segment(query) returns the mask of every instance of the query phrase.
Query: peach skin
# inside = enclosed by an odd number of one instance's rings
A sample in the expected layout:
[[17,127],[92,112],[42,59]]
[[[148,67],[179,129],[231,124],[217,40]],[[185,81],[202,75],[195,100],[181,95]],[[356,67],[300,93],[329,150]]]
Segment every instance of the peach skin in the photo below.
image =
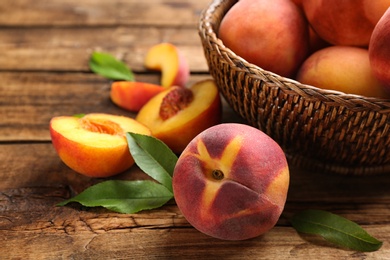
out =
[[384,85],[375,77],[370,68],[369,53],[367,49],[350,46],[330,46],[315,52],[305,60],[298,72],[296,79],[301,83],[311,85],[320,88],[340,91],[349,94],[354,94],[363,95],[369,97],[385,98],[390,96],[385,90]]
[[242,240],[256,237],[270,230],[277,222],[283,210],[286,201],[289,184],[289,170],[285,154],[275,141],[259,130],[248,125],[232,123],[225,123],[208,128],[193,139],[181,154],[175,167],[173,177],[173,187],[176,203],[182,213],[189,223],[201,232],[213,237],[226,240]]
[[345,0],[341,1],[337,0],[303,0],[302,3],[303,9],[308,21],[321,38],[334,45],[354,46],[367,47],[369,43],[371,35],[375,25],[389,6],[390,0]]
[[117,81],[112,83],[110,93],[110,97],[113,103],[122,108],[129,111],[138,112],[152,97],[166,89],[161,86],[149,83],[142,82],[124,81]]
[[240,0],[232,6],[223,18],[221,22],[218,34],[224,45],[249,62],[254,64],[264,69],[278,74],[285,77],[293,77],[300,65],[307,56],[309,52],[309,35],[307,22],[301,10],[290,0]]
[[390,6],[385,13],[378,22],[375,27],[372,34],[368,50],[369,50],[369,56],[370,64],[372,71],[376,78],[382,82],[389,93],[390,93]]
[[71,116],[60,116],[52,118],[50,122],[50,131],[52,143],[61,160],[69,167],[79,173],[91,177],[109,177],[120,173],[131,167],[135,163],[130,153],[125,136],[126,132],[133,132],[147,135],[151,134],[150,130],[140,123],[131,118],[121,116],[99,113],[92,113],[79,118]]

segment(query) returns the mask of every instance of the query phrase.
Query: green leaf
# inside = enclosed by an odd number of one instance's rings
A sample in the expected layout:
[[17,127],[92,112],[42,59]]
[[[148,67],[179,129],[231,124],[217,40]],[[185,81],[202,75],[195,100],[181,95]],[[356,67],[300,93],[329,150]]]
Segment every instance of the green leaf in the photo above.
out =
[[86,115],[84,114],[74,114],[73,117],[80,118],[84,117]]
[[126,135],[130,151],[135,161],[139,168],[143,170],[148,175],[156,180],[166,187],[169,191],[173,192],[172,185],[172,177],[173,173],[178,157],[171,151],[167,145],[158,139],[151,136],[143,135],[129,132]]
[[91,186],[76,196],[56,205],[63,206],[71,202],[77,202],[87,207],[92,207],[101,206],[113,211],[123,213],[135,213],[142,210],[152,209],[160,207],[173,198],[172,177],[174,168],[178,159],[176,155],[162,142],[154,137],[132,133],[126,133],[129,144],[129,148],[136,163],[144,172],[160,183],[148,180],[123,181],[119,180],[113,180],[107,181]]
[[94,52],[91,56],[89,63],[90,68],[94,73],[99,74],[109,79],[115,80],[119,80],[134,81],[134,76],[132,72],[128,66],[111,55],[106,53]]
[[382,246],[382,242],[372,237],[363,229],[357,224],[340,216],[321,210],[305,210],[294,215],[291,221],[294,228],[299,232],[319,235],[328,241],[340,246],[359,251],[368,252],[377,250]]
[[160,207],[173,198],[173,194],[162,185],[153,181],[145,180],[130,181],[116,180],[110,180],[92,186],[88,188],[81,193],[74,197],[56,205],[63,206],[71,202],[78,202],[84,206],[91,207],[101,206],[113,211],[121,213],[135,213],[142,210],[146,210]]

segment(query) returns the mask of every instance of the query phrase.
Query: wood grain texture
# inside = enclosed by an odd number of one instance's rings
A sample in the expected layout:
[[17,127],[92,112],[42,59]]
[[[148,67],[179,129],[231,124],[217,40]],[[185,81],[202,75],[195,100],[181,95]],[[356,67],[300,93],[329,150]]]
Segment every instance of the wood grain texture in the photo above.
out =
[[[343,250],[331,247],[326,242],[301,237],[291,228],[276,227],[271,231],[260,237],[243,242],[216,240],[201,234],[192,228],[176,229],[172,228],[162,229],[154,229],[142,228],[99,232],[95,233],[91,231],[79,232],[75,235],[70,235],[63,232],[41,233],[26,236],[27,231],[13,231],[12,236],[6,235],[7,242],[3,248],[15,257],[25,259],[27,251],[37,259],[215,259],[219,258],[228,259],[330,259],[388,259],[388,255],[380,252],[374,253],[366,253]],[[375,226],[366,228],[369,232],[384,236],[384,231]],[[14,247],[7,247],[13,243],[18,243],[24,250],[19,250]]]
[[[135,117],[134,113],[121,110],[109,100],[110,81],[92,73],[88,67],[88,60],[92,52],[96,50],[110,53],[127,64],[134,70],[137,80],[154,83],[159,83],[160,73],[144,69],[143,58],[148,48],[154,44],[165,41],[175,43],[184,54],[190,64],[191,71],[190,84],[209,77],[208,70],[197,33],[197,22],[201,11],[211,1],[207,0],[126,0],[58,0],[54,1],[2,0],[0,4],[0,243],[0,259],[244,259],[390,259],[390,178],[382,175],[365,177],[321,174],[291,167],[291,182],[285,209],[275,228],[260,237],[245,241],[222,241],[207,236],[197,231],[186,221],[173,200],[158,209],[131,214],[119,214],[100,208],[86,208],[76,204],[58,208],[56,204],[105,179],[93,179],[77,174],[61,162],[50,142],[49,127],[50,119],[55,116],[94,112],[101,112],[125,115]],[[376,252],[364,253],[337,248],[316,237],[299,234],[292,228],[289,220],[295,212],[309,208],[328,210],[356,222],[378,239],[384,241],[383,247]],[[135,166],[112,179],[132,180],[150,178]],[[224,101],[223,122],[243,122]]]
[[207,72],[207,66],[203,51],[200,47],[200,39],[198,35],[196,25],[189,28],[130,27],[124,26],[116,26],[114,27],[92,27],[60,28],[56,27],[8,28],[1,28],[0,33],[0,70],[9,71],[40,71],[89,72],[88,61],[93,51],[107,52],[126,63],[131,69],[137,72],[146,72],[143,63],[147,50],[152,46],[161,42],[170,42],[178,46],[189,64],[191,71],[196,72]]
[[206,0],[190,1],[192,0],[146,0],[142,1],[136,0],[114,0],[110,1],[100,0],[58,0],[49,2],[44,0],[35,0],[33,4],[27,0],[4,0],[0,2],[0,10],[3,10],[0,20],[0,24],[7,26],[91,26],[133,25],[148,26],[152,25],[180,27],[183,26],[193,26],[198,22],[200,13],[210,1]]
[[[123,115],[131,117],[135,117],[135,113],[129,112],[119,108],[112,103],[109,97],[111,82],[103,77],[91,73],[21,72],[16,73],[12,72],[0,72],[0,76],[2,83],[0,86],[0,108],[1,122],[0,141],[50,141],[49,130],[49,123],[51,118],[55,116],[81,114],[99,112]],[[224,111],[223,120],[231,122],[243,122],[224,101]],[[158,84],[160,79],[159,74],[136,74],[136,79],[140,81],[149,82]],[[208,74],[201,74],[197,75],[192,75],[189,81],[189,85],[193,84],[198,81],[211,78]]]

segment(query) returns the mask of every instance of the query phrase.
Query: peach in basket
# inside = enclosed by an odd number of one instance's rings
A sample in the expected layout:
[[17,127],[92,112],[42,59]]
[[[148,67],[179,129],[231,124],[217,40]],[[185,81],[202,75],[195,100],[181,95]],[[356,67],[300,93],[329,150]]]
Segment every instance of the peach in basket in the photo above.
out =
[[[297,166],[322,172],[359,175],[360,174],[373,174],[390,172],[390,99],[370,97],[314,87],[310,85],[303,84],[291,78],[283,76],[254,64],[241,57],[225,45],[218,35],[221,21],[237,0],[214,0],[202,13],[199,25],[199,33],[210,73],[215,80],[221,93],[233,110],[246,120],[248,124],[260,129],[277,141],[286,153],[290,163]],[[256,23],[267,22],[259,18]]]

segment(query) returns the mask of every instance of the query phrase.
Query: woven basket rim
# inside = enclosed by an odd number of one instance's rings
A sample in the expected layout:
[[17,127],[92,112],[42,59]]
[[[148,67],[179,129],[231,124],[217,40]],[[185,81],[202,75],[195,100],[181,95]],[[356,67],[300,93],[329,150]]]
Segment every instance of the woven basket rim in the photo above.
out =
[[[332,106],[332,102],[334,106],[341,105],[360,112],[364,111],[390,114],[390,99],[374,97],[370,97],[356,94],[352,94],[339,91],[321,88],[306,84],[303,84],[294,79],[281,76],[273,72],[264,69],[254,64],[249,62],[224,45],[221,39],[219,39],[216,30],[216,25],[212,22],[215,20],[214,11],[220,7],[220,5],[225,4],[230,7],[234,5],[239,0],[212,0],[212,1],[207,8],[203,10],[199,24],[199,31],[204,31],[225,55],[221,55],[221,59],[229,59],[241,63],[242,68],[246,68],[251,74],[256,75],[262,74],[267,76],[267,80],[274,83],[279,86],[287,83],[290,86],[300,95],[310,100],[314,95],[316,98],[321,97],[325,100],[329,100],[328,105]],[[221,16],[223,17],[227,11]]]
[[[256,87],[247,85],[249,81],[253,84],[262,84],[262,89],[273,89],[290,100],[291,104],[304,104],[316,107],[321,106],[322,111],[332,111],[326,118],[328,126],[337,128],[325,128],[325,131],[334,132],[343,136],[340,142],[344,142],[344,136],[349,136],[346,141],[347,150],[342,150],[347,162],[342,162],[334,157],[340,158],[338,139],[333,139],[332,146],[326,146],[325,152],[331,152],[330,161],[324,161],[313,148],[307,148],[306,136],[294,134],[294,138],[288,138],[277,133],[269,132],[282,146],[290,160],[296,165],[307,169],[352,175],[361,175],[385,173],[390,172],[390,158],[389,154],[390,132],[390,99],[377,98],[345,93],[338,91],[323,89],[301,83],[293,79],[287,78],[266,70],[247,61],[235,53],[223,44],[222,40],[218,38],[217,33],[220,23],[226,13],[238,0],[213,0],[202,12],[198,26],[199,33],[211,74],[221,85],[222,94],[236,113],[252,125],[271,132],[276,123],[270,119],[259,118],[257,114],[259,104],[246,99],[240,100],[243,96],[243,92],[266,93]],[[381,145],[376,148],[372,144],[368,150],[364,145],[362,150],[355,154],[356,149],[361,146],[352,144],[355,137],[348,143],[349,138],[356,135],[360,137],[362,132],[365,137],[372,135],[375,140],[374,144],[380,138]],[[344,126],[340,129],[337,121],[328,117],[338,117],[339,111],[343,115],[341,123],[353,124],[352,130],[345,130]],[[313,132],[309,132],[309,142],[313,142],[315,149],[319,147],[318,139],[328,137],[315,135],[313,140]],[[296,148],[304,146],[305,151],[295,154]],[[372,151],[381,151],[381,156],[372,156]],[[265,112],[270,113],[269,108],[261,107]],[[268,96],[263,96],[268,102],[272,102]],[[289,131],[285,133],[291,133],[291,128],[283,127]],[[265,92],[273,97],[274,93]],[[305,122],[300,120],[299,127]],[[281,121],[277,120],[279,127]],[[235,82],[238,78],[241,82]],[[324,126],[320,124],[320,129]],[[296,141],[300,144],[292,143]]]

